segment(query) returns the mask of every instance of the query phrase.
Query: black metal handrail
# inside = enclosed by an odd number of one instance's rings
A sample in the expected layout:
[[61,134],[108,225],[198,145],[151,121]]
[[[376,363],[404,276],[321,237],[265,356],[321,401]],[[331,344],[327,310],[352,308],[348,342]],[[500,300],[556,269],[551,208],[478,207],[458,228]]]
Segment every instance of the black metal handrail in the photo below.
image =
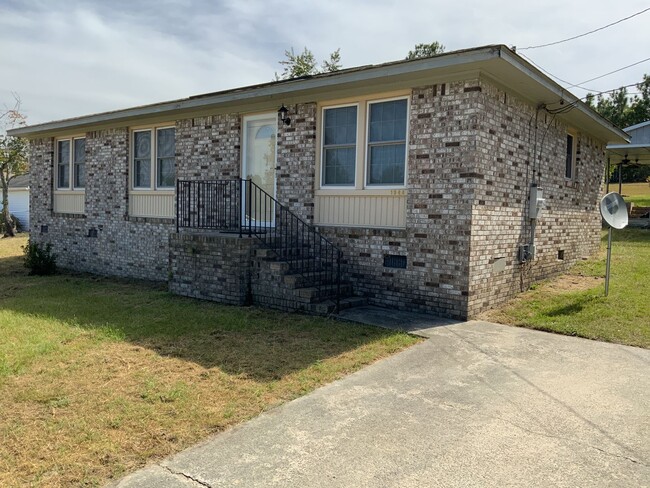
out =
[[193,181],[181,180],[177,181],[177,228],[190,228],[209,229],[231,232],[238,232],[240,236],[246,235],[256,237],[268,249],[272,250],[280,260],[288,263],[290,271],[301,276],[304,285],[317,288],[319,293],[325,291],[336,296],[336,309],[339,310],[341,290],[341,264],[342,252],[336,245],[319,233],[317,229],[298,216],[250,179],[238,180],[211,180]]

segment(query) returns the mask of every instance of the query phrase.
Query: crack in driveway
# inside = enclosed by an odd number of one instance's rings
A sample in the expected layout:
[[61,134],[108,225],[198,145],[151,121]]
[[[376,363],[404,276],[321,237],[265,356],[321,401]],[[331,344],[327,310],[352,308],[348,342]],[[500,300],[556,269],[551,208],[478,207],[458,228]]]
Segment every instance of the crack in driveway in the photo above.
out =
[[199,485],[208,488],[213,488],[209,483],[202,481],[187,474],[181,471],[176,471],[172,470],[169,466],[163,464],[159,464],[162,468],[166,470],[173,475],[177,476],[182,477]]

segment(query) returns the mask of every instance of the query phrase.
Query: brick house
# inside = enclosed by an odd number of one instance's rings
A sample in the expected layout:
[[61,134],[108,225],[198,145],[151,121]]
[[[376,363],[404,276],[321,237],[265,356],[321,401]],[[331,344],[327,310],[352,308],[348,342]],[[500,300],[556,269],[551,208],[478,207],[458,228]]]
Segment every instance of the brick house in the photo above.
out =
[[[561,272],[598,248],[601,223],[597,207],[603,184],[606,143],[626,143],[626,135],[505,46],[497,45],[447,53],[426,59],[395,62],[202,95],[181,100],[36,125],[11,131],[30,139],[32,240],[53,243],[60,266],[94,273],[167,281],[172,292],[234,304],[253,303],[289,310],[332,311],[335,295],[342,306],[360,299],[377,305],[427,311],[451,317],[468,318],[509,298],[533,282]],[[544,208],[529,204],[530,195],[545,200]]]

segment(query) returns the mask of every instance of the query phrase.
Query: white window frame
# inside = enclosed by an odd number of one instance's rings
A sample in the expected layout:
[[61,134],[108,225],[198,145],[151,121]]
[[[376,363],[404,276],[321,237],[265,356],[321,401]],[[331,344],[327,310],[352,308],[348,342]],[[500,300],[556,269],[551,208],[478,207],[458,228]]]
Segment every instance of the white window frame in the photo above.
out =
[[[74,149],[76,140],[84,139],[84,152],[85,150],[86,135],[76,135],[74,136],[68,136],[55,139],[55,146],[54,171],[55,175],[54,180],[54,192],[67,192],[71,191],[80,192],[85,192],[85,186],[75,186],[74,161]],[[67,186],[63,187],[59,186],[59,144],[65,141],[69,141],[69,158],[68,167],[69,181]],[[84,171],[86,162],[84,156]]]
[[[359,135],[360,103],[356,102],[357,103],[348,103],[326,106],[322,107],[321,112],[320,151],[320,187],[324,189],[338,190],[355,189],[357,184],[357,169],[358,159]],[[325,146],[324,142],[325,126],[325,111],[331,109],[350,107],[355,106],[357,110],[356,125],[355,157],[354,166],[354,179],[352,185],[334,185],[325,183]]]
[[568,130],[566,135],[572,137],[571,160],[571,174],[567,177],[566,170],[566,158],[567,152],[566,147],[564,152],[565,156],[565,168],[564,177],[566,181],[574,181],[576,177],[576,168],[577,148],[577,144],[578,138],[576,132],[572,130]]
[[[131,129],[130,140],[130,154],[129,158],[130,182],[130,190],[134,192],[150,192],[155,191],[166,192],[175,191],[176,185],[168,186],[160,186],[158,180],[158,162],[157,151],[158,131],[166,129],[174,129],[175,143],[176,141],[176,127],[174,123],[167,123],[143,127],[135,127]],[[140,132],[150,132],[152,136],[150,142],[151,146],[150,151],[150,185],[147,187],[135,187],[135,134]],[[174,165],[176,170],[176,158],[174,154]],[[175,174],[174,181],[177,179]]]
[[[325,191],[341,191],[345,192],[364,191],[378,191],[389,190],[401,191],[406,190],[408,178],[408,163],[410,128],[410,102],[411,94],[403,91],[388,93],[383,96],[368,96],[358,97],[331,103],[324,102],[321,106],[320,114],[319,149],[319,164],[320,164],[318,189]],[[393,101],[405,99],[407,105],[404,170],[404,180],[402,184],[383,185],[379,184],[368,184],[367,180],[368,176],[369,144],[369,117],[371,104]],[[355,165],[355,185],[324,185],[324,118],[325,110],[335,108],[346,107],[349,106],[357,106],[357,133]],[[362,161],[363,167],[359,166]]]
[[[405,96],[373,100],[367,100],[366,105],[364,152],[365,156],[364,167],[364,188],[381,189],[401,189],[406,186],[407,176],[407,171],[409,140],[410,102],[409,104],[410,97]],[[407,103],[405,135],[404,144],[405,144],[404,167],[404,177],[401,184],[371,184],[368,182],[369,170],[369,149],[370,145],[369,138],[370,112],[371,105],[386,102],[395,101],[398,100],[406,100]]]

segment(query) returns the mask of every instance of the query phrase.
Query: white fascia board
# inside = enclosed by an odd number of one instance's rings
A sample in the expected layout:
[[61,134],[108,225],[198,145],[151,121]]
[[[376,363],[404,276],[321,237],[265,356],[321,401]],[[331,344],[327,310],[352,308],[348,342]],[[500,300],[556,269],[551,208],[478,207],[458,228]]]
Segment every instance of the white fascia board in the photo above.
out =
[[56,121],[12,129],[7,134],[14,136],[28,136],[36,134],[121,121],[143,117],[178,113],[235,102],[244,104],[262,99],[276,98],[279,96],[314,91],[324,88],[348,85],[384,78],[398,77],[431,70],[465,65],[498,58],[499,54],[499,46],[487,46],[487,47],[464,51],[408,62],[397,62],[383,65],[355,68],[338,73],[330,73],[309,78],[272,83],[266,85],[240,88],[217,93],[197,96],[179,100]]

